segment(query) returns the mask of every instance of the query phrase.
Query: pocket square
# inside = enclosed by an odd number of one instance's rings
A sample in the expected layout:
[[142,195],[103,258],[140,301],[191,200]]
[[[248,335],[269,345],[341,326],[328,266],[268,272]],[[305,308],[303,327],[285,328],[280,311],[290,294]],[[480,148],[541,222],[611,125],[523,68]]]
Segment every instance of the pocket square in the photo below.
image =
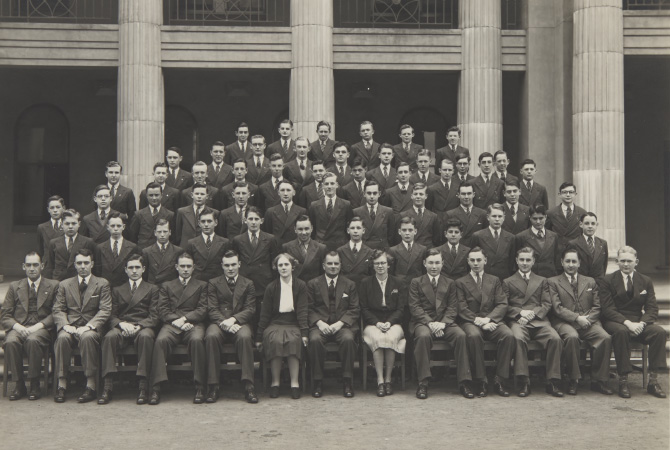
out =
[[587,291],[588,292],[592,291],[593,289],[592,288],[588,288]]
[[399,290],[398,292],[398,289],[393,289],[395,290],[392,290],[391,294],[398,294]]
[[99,295],[92,295],[91,298],[95,298],[99,297]]
[[648,291],[644,290],[640,292],[640,295],[644,295],[648,293],[646,292]]
[[349,297],[348,294],[344,293],[343,294],[342,298],[346,298]]

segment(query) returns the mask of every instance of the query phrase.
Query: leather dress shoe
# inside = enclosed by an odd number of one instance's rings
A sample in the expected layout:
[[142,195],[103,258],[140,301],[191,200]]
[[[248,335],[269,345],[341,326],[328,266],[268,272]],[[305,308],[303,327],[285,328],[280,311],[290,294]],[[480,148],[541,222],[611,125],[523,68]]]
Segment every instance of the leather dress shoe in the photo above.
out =
[[28,399],[32,401],[33,400],[37,400],[42,397],[41,396],[41,390],[39,385],[35,385],[37,386],[31,386],[30,391],[28,395]]
[[631,395],[628,384],[627,382],[620,382],[619,384],[619,388],[618,395],[622,398],[631,398]]
[[250,387],[246,389],[245,394],[245,398],[248,403],[256,404],[259,401],[256,393],[254,387]]
[[547,393],[555,397],[564,397],[564,393],[552,382],[548,382],[545,388],[545,389]]
[[428,386],[424,384],[419,384],[416,393],[416,397],[419,399],[427,399],[428,395]]
[[652,395],[658,398],[666,398],[666,395],[658,382],[650,382],[647,387],[647,392]]
[[279,394],[279,386],[271,386],[269,392],[270,399],[271,398],[278,398]]
[[523,383],[517,395],[520,397],[527,397],[529,396],[531,391],[530,388],[530,384],[528,383]]
[[318,398],[322,397],[323,393],[322,386],[322,382],[320,381],[315,381],[312,393],[313,398]]
[[386,395],[385,392],[385,388],[384,383],[379,383],[377,387],[377,391],[376,395],[379,397],[383,397]]
[[80,403],[85,403],[90,402],[97,399],[97,395],[96,391],[88,387],[86,387],[86,388],[82,394],[78,397],[77,402]]
[[494,392],[496,392],[499,396],[504,397],[509,397],[509,393],[504,387],[501,381],[497,380],[493,382],[494,388]]
[[604,382],[600,381],[594,381],[596,382],[591,382],[591,389],[592,391],[601,393],[605,395],[612,395],[613,391],[607,387],[607,386]]
[[196,391],[193,401],[194,404],[200,404],[204,403],[205,397],[202,388],[197,388]]
[[54,397],[54,401],[57,403],[64,403],[66,398],[66,392],[65,388],[57,388]]
[[216,403],[219,397],[219,388],[220,387],[216,386],[209,389],[206,399],[206,403]]
[[393,395],[393,390],[392,383],[390,382],[385,382],[384,385],[385,395],[390,396],[388,395]]
[[301,395],[301,392],[299,387],[291,387],[291,398],[294,399],[300,399]]
[[569,395],[577,395],[578,385],[578,381],[576,380],[569,380],[566,392]]
[[470,399],[474,399],[474,394],[471,389],[469,385],[469,383],[461,383],[459,386],[459,390],[461,394],[464,398]]
[[147,397],[148,399],[147,390],[145,389],[140,389],[138,393],[138,396],[136,402],[139,405],[143,405],[147,403]]
[[26,396],[27,392],[26,386],[23,384],[21,385],[17,385],[10,395],[9,396],[9,400],[12,401],[18,400]]
[[97,403],[100,405],[104,405],[109,403],[112,399],[112,391],[108,389],[104,389]]
[[160,392],[158,391],[152,391],[150,397],[148,404],[151,405],[158,405],[160,402]]
[[343,396],[346,398],[352,398],[354,397],[354,393],[353,388],[350,382],[345,382],[343,385]]
[[486,382],[481,382],[479,390],[477,394],[476,393],[477,397],[486,397],[488,394],[488,383]]

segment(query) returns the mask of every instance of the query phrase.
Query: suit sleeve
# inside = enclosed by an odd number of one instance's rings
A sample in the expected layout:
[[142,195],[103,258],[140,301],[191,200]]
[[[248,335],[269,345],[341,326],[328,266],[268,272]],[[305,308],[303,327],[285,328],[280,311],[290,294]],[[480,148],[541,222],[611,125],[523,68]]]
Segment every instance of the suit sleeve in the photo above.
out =
[[238,323],[242,325],[251,323],[255,314],[256,308],[256,302],[255,287],[252,281],[247,286],[242,297],[242,309],[237,313],[233,315]]
[[67,304],[66,297],[65,288],[62,282],[61,282],[58,287],[56,298],[54,302],[53,311],[53,316],[57,331],[58,333],[65,325],[69,325],[67,317]]
[[508,304],[507,296],[503,290],[501,281],[497,277],[495,281],[494,294],[494,308],[487,316],[492,321],[497,323],[503,320],[507,312]]
[[655,323],[658,319],[659,310],[656,299],[653,284],[651,280],[647,278],[646,283],[646,292],[647,290],[646,299],[644,305],[644,313],[639,321],[649,324]]
[[140,227],[140,221],[139,214],[135,214],[131,220],[127,230],[127,234],[126,238],[132,242],[137,243],[139,235]]
[[556,283],[548,280],[549,292],[552,304],[552,310],[558,317],[567,322],[571,323],[575,321],[579,315],[576,313],[564,307],[561,300]]
[[624,315],[619,312],[616,306],[615,300],[617,293],[610,277],[607,277],[599,283],[600,290],[601,312],[602,319],[623,324],[626,319]]
[[206,319],[207,315],[207,297],[206,293],[207,289],[207,285],[203,284],[199,289],[198,294],[198,301],[197,305],[195,309],[185,314],[186,320],[191,323],[198,323],[202,322]]
[[538,319],[542,320],[546,318],[548,314],[552,307],[552,303],[551,298],[549,291],[549,284],[547,280],[543,280],[541,287],[540,305],[535,307],[533,311]]
[[159,290],[158,286],[152,286],[151,293],[150,291],[151,301],[148,316],[140,321],[139,325],[144,328],[156,328],[160,323],[158,308],[158,304]]
[[159,313],[161,320],[166,323],[170,323],[180,318],[172,309],[170,299],[170,294],[166,286],[162,286],[159,291],[159,299],[158,303]]
[[119,295],[117,289],[113,289],[111,293],[112,302],[111,315],[109,320],[110,328],[115,328],[121,321],[119,317]]
[[387,320],[392,324],[402,324],[408,299],[408,288],[406,284],[400,281],[398,284],[398,302],[394,311],[389,315]]
[[522,308],[520,307],[509,304],[509,298],[514,294],[511,294],[511,289],[514,289],[505,281],[502,282],[502,287],[505,295],[508,299],[508,307],[506,317],[510,320],[518,320]]
[[476,315],[473,311],[470,310],[467,301],[467,295],[465,291],[465,288],[462,283],[456,281],[456,292],[458,300],[458,316],[463,320],[470,322],[474,322]]
[[[50,292],[49,298],[43,304],[48,307],[49,311],[52,311],[56,293],[57,291],[58,284],[56,283],[53,288]],[[52,312],[49,314],[40,321],[43,325],[45,329],[50,329],[54,327],[53,313]]]
[[298,323],[302,337],[308,337],[309,327],[308,321],[309,307],[309,298],[307,290],[305,283],[300,283],[297,298],[294,298],[294,306],[297,317]]
[[10,287],[6,294],[5,299],[0,310],[0,327],[7,332],[10,331],[15,324],[18,323],[13,316],[17,298],[16,292],[14,286],[10,286]]
[[591,323],[597,322],[600,318],[601,312],[601,308],[599,292],[598,285],[593,280],[590,284],[590,288],[592,289],[591,294],[593,298],[592,306],[588,313],[588,318]]
[[425,311],[421,305],[420,280],[415,278],[411,282],[409,290],[409,308],[411,316],[413,320],[424,325],[434,321],[432,317]]
[[216,286],[210,282],[208,282],[206,290],[206,294],[208,310],[209,321],[218,325],[225,319],[219,308],[219,305]]
[[453,325],[458,314],[458,301],[455,284],[454,282],[450,282],[448,290],[443,301],[443,305],[447,305],[445,306],[444,311],[440,321],[448,325]]
[[348,287],[345,293],[349,296],[348,304],[348,308],[340,318],[340,320],[346,324],[349,328],[356,327],[360,319],[360,306],[358,293],[356,288],[356,284],[352,281]]
[[100,330],[108,321],[111,315],[112,302],[111,297],[111,290],[109,282],[102,278],[102,285],[100,289],[100,295],[98,307],[98,311],[92,319],[86,324],[98,330]]

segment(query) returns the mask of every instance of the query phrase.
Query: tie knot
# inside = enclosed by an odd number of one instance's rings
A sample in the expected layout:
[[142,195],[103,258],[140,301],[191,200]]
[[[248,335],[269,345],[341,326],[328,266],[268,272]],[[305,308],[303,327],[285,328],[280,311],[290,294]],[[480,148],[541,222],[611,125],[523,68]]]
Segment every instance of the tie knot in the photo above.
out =
[[33,281],[31,284],[31,288],[32,290],[36,290],[36,285]]

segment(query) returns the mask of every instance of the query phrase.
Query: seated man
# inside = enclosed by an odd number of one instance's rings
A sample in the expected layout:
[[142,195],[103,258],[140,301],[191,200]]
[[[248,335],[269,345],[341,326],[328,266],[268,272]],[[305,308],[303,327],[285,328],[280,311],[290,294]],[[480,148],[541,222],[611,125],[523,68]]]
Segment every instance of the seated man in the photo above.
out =
[[215,403],[219,395],[219,384],[221,365],[221,354],[223,345],[227,342],[233,342],[235,346],[242,368],[241,380],[244,384],[245,398],[248,403],[259,403],[254,386],[254,366],[252,321],[254,317],[256,308],[256,298],[254,284],[251,280],[239,275],[240,262],[236,252],[229,250],[224,254],[222,259],[223,275],[210,280],[207,289],[207,296],[209,323],[205,336],[205,346],[207,354],[207,375],[208,393],[206,399],[206,403]]
[[308,352],[312,374],[313,386],[312,397],[319,398],[323,394],[322,383],[326,352],[325,343],[333,341],[337,342],[339,347],[338,351],[342,366],[343,386],[343,394],[346,399],[354,396],[353,385],[353,374],[354,362],[357,356],[356,335],[359,329],[360,307],[355,283],[340,274],[341,266],[339,255],[335,252],[329,252],[322,263],[326,275],[317,277],[307,283],[309,298],[309,322],[310,328],[308,346]]
[[454,282],[442,274],[442,255],[438,249],[431,249],[426,252],[423,262],[428,274],[412,279],[410,287],[409,296],[409,307],[411,318],[409,329],[414,337],[414,357],[417,367],[417,374],[419,383],[416,395],[420,399],[426,399],[428,395],[428,383],[431,377],[430,364],[430,354],[434,340],[439,339],[444,340],[453,346],[457,369],[457,378],[461,394],[466,398],[470,399],[474,397],[470,387],[471,378],[468,352],[465,333],[455,322],[458,312],[458,300]]
[[139,380],[139,391],[136,403],[140,405],[147,403],[148,379],[150,372],[155,336],[155,330],[160,323],[158,312],[158,287],[142,280],[145,269],[145,262],[142,256],[133,253],[127,260],[124,265],[127,281],[122,285],[112,289],[112,311],[109,323],[110,329],[105,336],[102,343],[102,373],[104,380],[103,392],[98,400],[98,404],[108,404],[112,398],[114,375],[117,371],[116,358],[118,351],[132,344],[137,352],[138,361],[136,374]]
[[468,254],[468,262],[470,269],[470,273],[456,280],[457,293],[459,302],[459,316],[461,320],[461,324],[466,336],[473,374],[473,378],[480,382],[475,391],[480,398],[488,394],[488,385],[484,360],[484,340],[495,342],[497,346],[496,365],[496,374],[494,378],[494,389],[497,394],[503,397],[510,396],[503,384],[505,379],[509,378],[510,361],[514,354],[515,343],[514,336],[509,328],[503,323],[508,307],[508,302],[502,287],[502,283],[497,277],[485,273],[486,257],[480,247],[473,247]]
[[171,234],[170,227],[170,223],[165,219],[159,219],[156,224],[154,232],[156,239],[156,243],[149,247],[142,250],[143,255],[147,266],[146,278],[148,282],[157,285],[173,280],[178,276],[174,268],[177,261],[177,256],[184,250],[172,244],[169,240]]
[[58,285],[57,281],[44,278],[42,272],[44,265],[36,252],[30,252],[25,257],[22,267],[28,277],[10,283],[0,314],[0,327],[7,333],[4,340],[5,360],[3,364],[7,364],[16,386],[9,396],[9,400],[18,400],[27,394],[24,376],[23,363],[24,354],[28,359],[28,378],[30,385],[29,401],[40,399],[40,375],[44,353],[49,350],[52,341],[51,332],[54,327],[52,309]]
[[91,274],[94,264],[92,251],[85,249],[80,249],[75,256],[75,265],[78,275],[60,283],[53,308],[53,317],[58,334],[54,345],[55,361],[54,368],[58,381],[54,398],[56,403],[64,403],[66,398],[67,380],[73,347],[79,346],[82,364],[86,378],[86,389],[77,401],[82,404],[97,399],[96,392],[99,366],[100,346],[107,322],[111,314],[111,296],[109,282],[103,278],[99,278]]
[[46,254],[44,276],[61,281],[76,275],[77,272],[74,263],[75,257],[78,251],[83,248],[88,249],[91,253],[95,252],[96,246],[95,242],[91,239],[78,233],[81,223],[80,213],[73,209],[69,209],[62,212],[63,219],[62,224],[64,232],[63,236],[56,237],[49,242],[48,250]]
[[181,343],[187,346],[190,357],[196,391],[193,403],[198,404],[204,403],[205,397],[202,391],[206,381],[205,368],[204,323],[207,313],[207,304],[206,295],[207,283],[193,278],[194,263],[193,258],[189,253],[183,252],[178,256],[177,263],[175,267],[179,275],[177,279],[162,284],[159,293],[159,313],[162,327],[155,341],[151,367],[152,389],[149,405],[158,405],[160,401],[161,383],[168,380],[166,362],[175,346]]
[[653,284],[651,279],[635,270],[638,263],[637,251],[628,245],[618,249],[617,260],[619,270],[605,277],[603,285],[603,328],[610,333],[619,376],[619,395],[624,398],[630,398],[630,391],[627,384],[627,378],[632,369],[630,358],[630,341],[640,342],[649,345],[649,381],[646,392],[659,398],[667,397],[658,381],[658,371],[666,369],[666,331],[656,323],[658,319],[658,308]]
[[50,218],[48,221],[38,225],[37,230],[37,235],[38,243],[37,250],[41,258],[44,258],[48,251],[48,247],[51,240],[64,234],[62,224],[62,214],[65,209],[65,202],[63,198],[57,195],[47,198],[47,211],[49,212]]
[[125,224],[119,212],[113,211],[109,216],[107,222],[107,229],[110,235],[110,239],[97,245],[95,253],[95,274],[109,281],[111,287],[119,286],[123,284],[127,281],[127,277],[125,273],[125,263],[132,254],[140,254],[141,250],[132,242],[123,238],[123,232],[125,229]]

